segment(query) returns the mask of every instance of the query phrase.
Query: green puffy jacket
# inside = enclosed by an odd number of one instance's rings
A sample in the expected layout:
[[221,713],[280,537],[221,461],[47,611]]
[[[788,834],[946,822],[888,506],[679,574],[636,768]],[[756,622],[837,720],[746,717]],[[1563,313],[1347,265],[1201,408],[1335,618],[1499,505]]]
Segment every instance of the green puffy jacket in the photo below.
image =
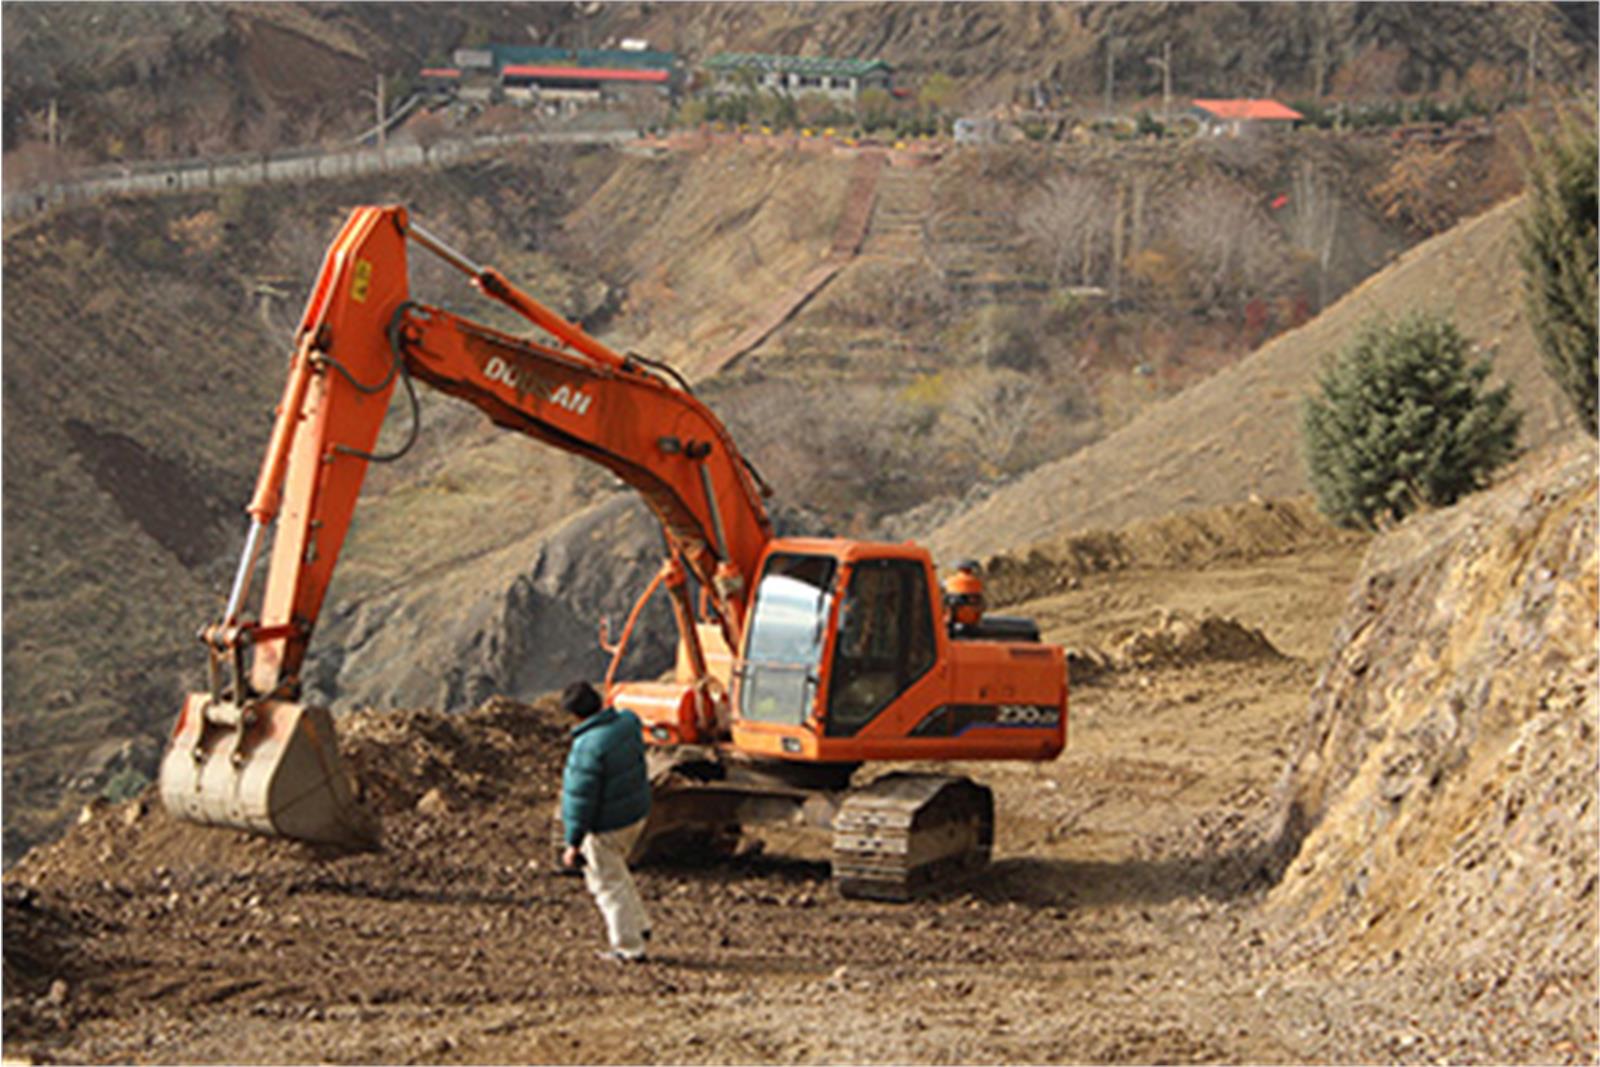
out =
[[562,811],[566,843],[577,846],[587,833],[601,833],[622,828],[648,816],[651,799],[640,720],[632,712],[608,707],[577,724],[571,731],[573,740],[563,776]]

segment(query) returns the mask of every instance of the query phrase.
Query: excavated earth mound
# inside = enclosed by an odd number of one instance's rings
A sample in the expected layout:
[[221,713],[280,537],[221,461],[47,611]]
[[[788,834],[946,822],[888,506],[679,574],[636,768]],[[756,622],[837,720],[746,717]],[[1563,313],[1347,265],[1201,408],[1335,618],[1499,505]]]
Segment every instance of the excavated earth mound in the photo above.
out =
[[1233,619],[1208,615],[1196,618],[1183,612],[1165,611],[1149,625],[1119,633],[1104,647],[1068,649],[1069,677],[1077,684],[1090,683],[1107,672],[1188,666],[1206,662],[1223,661],[1278,660],[1285,657],[1261,631],[1244,625]]
[[1136,568],[1195,567],[1223,562],[1283,556],[1314,547],[1360,543],[1362,535],[1333,526],[1317,510],[1309,495],[1281,500],[1256,500],[1167,515],[1114,530],[1095,530],[1034,545],[1023,552],[1000,553],[984,562],[986,594],[991,604],[1004,605],[1036,599],[1079,587],[1085,577]]

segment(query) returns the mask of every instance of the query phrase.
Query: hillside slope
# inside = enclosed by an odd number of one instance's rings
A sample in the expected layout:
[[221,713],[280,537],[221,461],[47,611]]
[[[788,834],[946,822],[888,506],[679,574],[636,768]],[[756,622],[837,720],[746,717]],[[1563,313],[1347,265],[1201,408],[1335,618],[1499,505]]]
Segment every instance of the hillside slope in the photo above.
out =
[[[1313,692],[1304,742],[1287,770],[1283,797],[1291,842],[1309,829],[1289,870],[1266,902],[1276,941],[1304,966],[1342,975],[1353,984],[1385,980],[1413,981],[1430,988],[1485,1038],[1488,1058],[1508,1063],[1528,1058],[1527,1031],[1535,1027],[1551,1041],[1592,1047],[1595,1031],[1600,816],[1594,793],[1600,770],[1600,688],[1597,684],[1597,483],[1593,443],[1589,441],[1538,459],[1504,485],[1405,524],[1374,542],[1353,589],[1331,655]],[[1450,1059],[1475,1058],[1464,1046],[1439,1048]]]
[[[585,278],[541,252],[571,173],[602,180],[607,157],[583,156],[563,181],[566,154],[543,153],[536,159],[510,157],[451,170],[264,190],[137,200],[59,214],[13,230],[5,239],[4,368],[4,626],[6,857],[70,814],[56,805],[65,794],[97,790],[119,769],[151,770],[180,692],[203,677],[203,656],[192,635],[219,607],[245,530],[243,514],[282,385],[290,333],[325,247],[353,203],[399,201],[411,204],[439,233],[512,271],[542,273],[552,302],[566,310]],[[428,406],[430,432],[411,460],[425,473],[440,454],[460,451],[450,418]],[[419,263],[413,277],[432,282],[444,268]],[[368,483],[380,495],[392,471],[379,468]]]
[[1515,251],[1518,198],[1410,250],[1306,325],[1279,337],[1229,368],[1140,414],[1131,423],[1076,454],[1033,471],[937,527],[927,538],[938,556],[981,555],[1083,529],[1116,526],[1177,510],[1240,501],[1253,494],[1266,498],[1298,495],[1309,490],[1300,445],[1301,400],[1315,385],[1322,361],[1336,354],[1366,317],[1423,309],[1449,315],[1479,351],[1492,357],[1496,378],[1514,385],[1514,402],[1525,414],[1520,442],[1529,449],[1554,440],[1576,426],[1567,405],[1543,369],[1524,313]]
[[1477,62],[1510,66],[1523,57],[1528,26],[1536,25],[1553,50],[1549,70],[1557,79],[1577,78],[1593,60],[1593,26],[1553,5],[1528,5],[1516,20],[1508,9],[1479,8],[1469,16],[1447,5],[1342,4],[1338,5],[1209,4],[923,4],[811,3],[715,5],[709,4],[603,4],[562,31],[570,35],[588,28],[616,37],[645,37],[700,56],[721,50],[883,57],[913,81],[937,71],[956,78],[965,91],[963,105],[976,107],[1009,100],[1013,91],[1039,87],[1058,99],[1069,94],[1092,108],[1104,92],[1107,53],[1114,50],[1117,92],[1160,96],[1161,72],[1140,57],[1161,55],[1163,43],[1173,42],[1173,82],[1198,95],[1310,94],[1320,61],[1325,89],[1343,72],[1357,93],[1384,93],[1379,79],[1404,92],[1434,91],[1464,75]]
[[914,88],[936,72],[954,79],[954,107],[973,110],[1040,93],[1051,106],[1098,107],[1110,52],[1120,99],[1160,97],[1161,73],[1145,60],[1172,42],[1173,80],[1179,94],[1308,96],[1326,90],[1357,99],[1424,93],[1456,94],[1470,85],[1498,97],[1518,90],[1530,30],[1537,32],[1541,82],[1581,88],[1593,81],[1595,20],[1591,5],[1539,3],[1463,7],[1445,4],[937,4],[471,3],[83,4],[47,2],[7,5],[4,10],[5,150],[46,141],[50,101],[56,101],[67,159],[104,162],[226,152],[349,139],[368,127],[374,76],[385,74],[397,101],[422,67],[447,62],[453,49],[493,41],[608,48],[631,36],[682,53],[691,68],[718,50],[882,57]]

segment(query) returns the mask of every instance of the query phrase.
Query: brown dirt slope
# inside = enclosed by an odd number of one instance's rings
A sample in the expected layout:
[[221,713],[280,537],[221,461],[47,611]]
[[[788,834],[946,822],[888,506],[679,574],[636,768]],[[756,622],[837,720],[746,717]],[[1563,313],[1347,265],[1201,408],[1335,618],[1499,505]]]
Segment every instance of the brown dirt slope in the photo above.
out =
[[993,556],[983,563],[987,596],[996,607],[1043,598],[1066,588],[1074,588],[1089,574],[1106,574],[1136,568],[1164,569],[1293,554],[1318,546],[1363,543],[1364,535],[1334,527],[1318,512],[1309,496],[1295,499],[1227,505],[1178,513],[1112,530],[1092,531]]
[[1493,362],[1497,378],[1513,383],[1516,403],[1525,414],[1521,442],[1532,448],[1555,439],[1574,425],[1566,405],[1542,368],[1523,310],[1515,247],[1519,200],[1512,200],[1403,254],[1393,266],[1374,276],[1305,326],[1273,340],[1245,359],[1138,416],[1133,422],[1077,453],[1025,475],[933,532],[928,540],[939,558],[986,554],[1077,530],[1116,526],[1178,510],[1238,501],[1253,493],[1266,498],[1293,496],[1309,491],[1301,455],[1299,422],[1302,398],[1314,386],[1322,360],[1336,354],[1366,317],[1423,309],[1448,314]]
[[1306,740],[1287,772],[1288,820],[1313,827],[1266,908],[1282,939],[1306,965],[1343,974],[1448,974],[1447,995],[1490,1040],[1489,1058],[1511,1062],[1527,1054],[1507,1032],[1510,1019],[1592,1048],[1595,1031],[1600,820],[1594,789],[1600,773],[1597,626],[1596,473],[1593,444],[1586,442],[1453,509],[1420,518],[1375,541],[1350,598],[1335,647],[1312,696]]
[[827,259],[850,184],[852,160],[751,146],[721,145],[702,152],[626,159],[567,221],[574,245],[587,249],[607,276],[628,287],[617,342],[669,363],[693,379],[704,377],[715,354],[757,321],[775,297]]

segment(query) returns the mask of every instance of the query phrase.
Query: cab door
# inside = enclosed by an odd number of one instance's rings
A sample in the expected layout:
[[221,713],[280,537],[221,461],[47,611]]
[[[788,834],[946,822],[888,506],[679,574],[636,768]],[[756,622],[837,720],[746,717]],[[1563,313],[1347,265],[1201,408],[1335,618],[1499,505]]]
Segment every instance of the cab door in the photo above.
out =
[[832,650],[824,734],[828,737],[853,737],[934,667],[937,656],[934,614],[924,564],[914,559],[866,559],[853,563],[839,611],[838,633]]
[[735,670],[735,693],[739,716],[744,722],[800,726],[813,715],[821,680],[820,669],[833,602],[837,561],[831,556],[776,551],[768,557],[756,593],[744,653]]

